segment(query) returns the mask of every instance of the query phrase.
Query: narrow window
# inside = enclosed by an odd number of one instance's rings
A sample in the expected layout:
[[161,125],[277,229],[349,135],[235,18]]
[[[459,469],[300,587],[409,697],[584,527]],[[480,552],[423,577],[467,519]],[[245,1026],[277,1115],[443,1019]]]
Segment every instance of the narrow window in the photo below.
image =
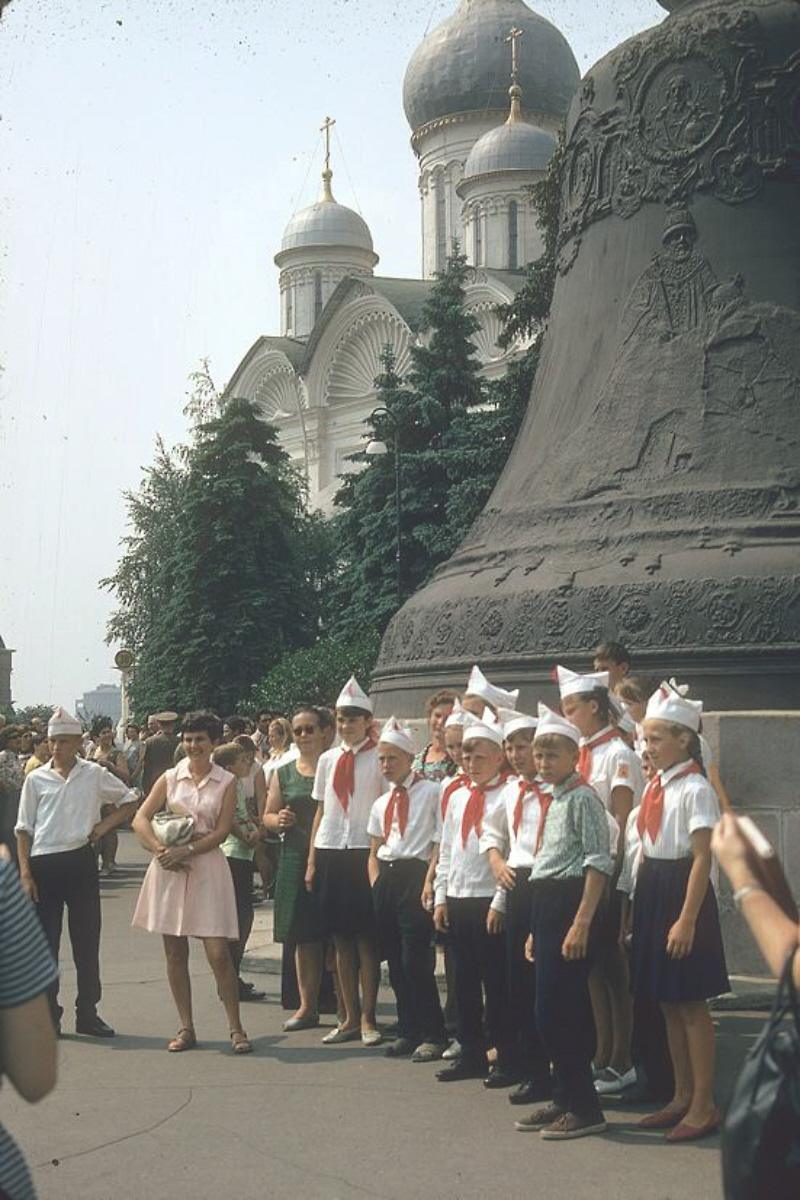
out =
[[435,187],[436,235],[436,271],[443,271],[446,265],[447,249],[446,210],[445,183],[443,173],[439,172],[436,176]]
[[286,293],[286,333],[290,335],[293,331],[293,284],[288,283]]
[[508,215],[509,253],[509,270],[515,270],[518,266],[518,206],[516,200],[509,203]]
[[318,270],[314,276],[314,322],[317,323],[321,316],[323,307],[322,286],[322,278],[321,274]]
[[482,265],[483,247],[482,212],[476,207],[474,217],[474,264],[476,267]]

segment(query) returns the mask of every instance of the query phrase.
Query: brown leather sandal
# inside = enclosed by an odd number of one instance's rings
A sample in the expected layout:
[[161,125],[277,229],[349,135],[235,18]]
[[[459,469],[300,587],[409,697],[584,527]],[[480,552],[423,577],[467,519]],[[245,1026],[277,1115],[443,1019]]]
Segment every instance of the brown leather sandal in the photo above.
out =
[[175,1053],[191,1050],[197,1046],[197,1040],[194,1030],[187,1027],[180,1029],[175,1037],[167,1043],[167,1051]]
[[231,1039],[233,1052],[236,1054],[248,1054],[252,1052],[252,1046],[245,1032],[241,1030],[236,1031],[231,1031],[230,1035]]

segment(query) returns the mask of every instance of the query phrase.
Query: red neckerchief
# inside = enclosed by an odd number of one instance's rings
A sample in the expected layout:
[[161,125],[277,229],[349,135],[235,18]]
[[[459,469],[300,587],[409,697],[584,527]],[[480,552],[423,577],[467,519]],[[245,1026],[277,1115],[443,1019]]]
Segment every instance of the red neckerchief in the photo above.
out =
[[461,787],[469,784],[468,776],[461,772],[447,783],[442,792],[441,801],[441,816],[443,821],[445,819],[450,800],[455,791]]
[[518,784],[519,790],[514,812],[513,823],[513,828],[514,836],[517,837],[520,829],[522,818],[525,798],[527,794],[535,794],[538,798],[541,806],[543,802],[544,794],[538,783],[520,779]]
[[503,784],[503,779],[501,775],[483,786],[471,785],[469,798],[462,817],[461,830],[462,844],[465,849],[470,833],[474,828],[477,837],[480,838],[482,831],[482,824],[485,806],[486,791],[495,789]]
[[[663,819],[665,792],[664,786],[660,773],[657,773],[649,782],[645,790],[637,820],[637,828],[641,838],[646,831],[654,844],[659,834]],[[669,784],[694,774],[702,774],[702,770],[695,761],[691,761],[689,765],[669,780]]]
[[611,728],[603,733],[588,739],[580,746],[577,767],[579,774],[588,782],[591,777],[593,750],[598,747],[616,739],[619,735],[615,728]]
[[371,738],[367,739],[355,753],[351,748],[347,748],[342,751],[334,769],[333,780],[333,789],[345,813],[348,812],[350,799],[353,795],[355,787],[355,755],[374,748],[375,743]]
[[[384,838],[388,841],[394,820],[395,812],[397,812],[398,825],[401,838],[405,835],[408,821],[410,803],[409,790],[403,785],[394,785],[384,815]],[[414,783],[421,777],[415,774],[412,778],[408,788],[413,787]]]

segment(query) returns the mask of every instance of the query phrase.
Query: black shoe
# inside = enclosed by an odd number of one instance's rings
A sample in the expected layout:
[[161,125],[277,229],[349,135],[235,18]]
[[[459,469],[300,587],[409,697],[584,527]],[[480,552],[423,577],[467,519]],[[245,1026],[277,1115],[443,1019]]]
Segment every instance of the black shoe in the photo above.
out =
[[96,1014],[84,1016],[76,1016],[75,1033],[99,1038],[111,1038],[115,1036],[115,1031]]
[[538,1082],[534,1080],[525,1080],[507,1097],[512,1105],[528,1105],[549,1101],[552,1097],[552,1086],[549,1082]]
[[452,1065],[437,1072],[436,1079],[441,1082],[455,1082],[463,1080],[483,1078],[486,1068],[484,1062],[471,1062],[462,1058],[454,1061]]
[[256,989],[252,983],[240,981],[239,986],[239,998],[240,1002],[256,1002],[266,999],[266,992]]
[[493,1090],[507,1088],[520,1081],[519,1073],[513,1072],[497,1063],[493,1063],[489,1068],[488,1074],[484,1077],[483,1082],[485,1088]]
[[411,1056],[415,1049],[416,1043],[412,1040],[407,1038],[399,1037],[386,1046],[384,1052],[384,1056],[391,1058],[399,1058]]

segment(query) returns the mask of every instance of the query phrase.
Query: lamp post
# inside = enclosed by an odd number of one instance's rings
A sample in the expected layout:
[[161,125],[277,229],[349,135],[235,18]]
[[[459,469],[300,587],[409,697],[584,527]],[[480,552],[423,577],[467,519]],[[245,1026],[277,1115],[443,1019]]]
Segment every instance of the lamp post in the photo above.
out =
[[[399,420],[386,406],[380,406],[373,410],[368,419],[374,429],[376,418],[388,424],[392,432],[394,445],[396,545],[396,586],[398,609],[402,604],[402,539],[401,526],[402,510],[401,503],[402,481],[402,471]],[[368,443],[365,453],[369,457],[382,457],[390,452],[384,442],[374,437]]]

